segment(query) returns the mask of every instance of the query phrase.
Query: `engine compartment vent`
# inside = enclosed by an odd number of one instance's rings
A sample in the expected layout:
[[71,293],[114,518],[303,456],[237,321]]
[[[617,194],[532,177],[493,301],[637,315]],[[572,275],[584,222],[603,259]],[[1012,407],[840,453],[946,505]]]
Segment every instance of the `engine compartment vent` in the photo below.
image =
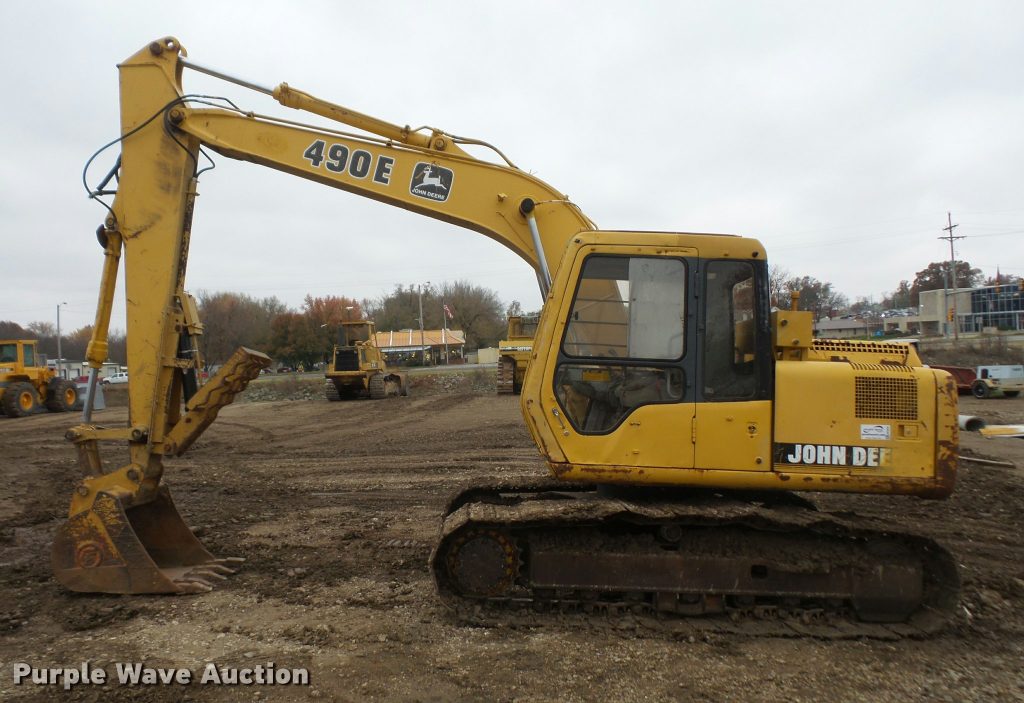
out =
[[358,352],[354,349],[340,349],[336,351],[334,363],[334,371],[359,371],[359,363]]
[[857,376],[855,380],[855,414],[857,418],[872,419],[917,420],[918,414],[917,381],[913,378],[886,378]]

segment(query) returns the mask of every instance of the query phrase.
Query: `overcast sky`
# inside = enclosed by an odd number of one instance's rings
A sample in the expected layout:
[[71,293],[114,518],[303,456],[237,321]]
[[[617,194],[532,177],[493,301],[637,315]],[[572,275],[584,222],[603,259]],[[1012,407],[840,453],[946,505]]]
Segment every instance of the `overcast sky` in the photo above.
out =
[[[600,227],[744,234],[762,240],[774,265],[828,282],[850,298],[881,296],[934,261],[948,259],[948,244],[941,240],[948,210],[958,227],[957,255],[988,274],[1024,272],[1024,2],[1003,2],[439,2],[49,2],[6,3],[0,57],[4,78],[0,269],[1,319],[54,322],[60,302],[62,331],[92,323],[103,254],[93,235],[105,212],[86,198],[80,174],[89,155],[119,134],[116,64],[155,39],[175,35],[196,61],[267,86],[285,82],[325,99],[401,124],[428,125],[495,144],[519,165],[569,195]],[[236,291],[259,297],[274,296],[297,309],[308,294],[379,298],[396,285],[466,279],[535,310],[541,302],[530,266],[500,245],[478,234],[260,167],[215,156],[218,166],[201,177],[187,281],[189,291]],[[241,107],[297,117],[262,96],[190,71],[185,74],[185,91],[231,96]],[[91,174],[95,183],[117,156],[111,149]],[[122,287],[112,326],[123,329]]]

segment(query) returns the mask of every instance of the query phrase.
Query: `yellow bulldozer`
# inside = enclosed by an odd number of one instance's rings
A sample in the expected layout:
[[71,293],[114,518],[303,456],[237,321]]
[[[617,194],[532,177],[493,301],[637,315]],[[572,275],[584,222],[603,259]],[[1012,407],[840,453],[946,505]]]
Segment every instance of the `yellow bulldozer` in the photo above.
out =
[[539,320],[539,315],[509,315],[506,338],[499,341],[499,352],[497,386],[497,394],[520,394],[533,348],[533,343]]
[[73,410],[78,400],[77,386],[71,381],[58,377],[55,371],[49,368],[38,352],[36,340],[0,340],[0,411],[9,417],[21,417],[41,412],[44,407],[51,412],[65,412]]
[[406,376],[388,368],[381,349],[376,345],[375,324],[367,320],[342,322],[338,334],[338,343],[333,347],[332,356],[325,372],[325,396],[329,402],[364,397],[380,399],[390,396],[408,396],[408,388]]

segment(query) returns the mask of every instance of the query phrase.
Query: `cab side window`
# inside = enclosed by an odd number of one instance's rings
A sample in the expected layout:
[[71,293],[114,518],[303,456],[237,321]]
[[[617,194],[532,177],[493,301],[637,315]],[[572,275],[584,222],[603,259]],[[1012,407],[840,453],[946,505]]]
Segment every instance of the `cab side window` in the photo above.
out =
[[753,398],[757,394],[758,386],[756,351],[756,291],[754,269],[749,263],[732,261],[712,261],[707,264],[705,271],[705,329],[703,349],[703,394],[706,400],[736,400]]

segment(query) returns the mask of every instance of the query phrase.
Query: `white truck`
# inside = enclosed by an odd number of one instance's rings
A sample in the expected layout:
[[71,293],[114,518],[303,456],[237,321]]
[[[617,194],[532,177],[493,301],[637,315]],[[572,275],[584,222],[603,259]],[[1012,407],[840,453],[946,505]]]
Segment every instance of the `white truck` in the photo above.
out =
[[976,378],[971,387],[972,394],[977,398],[1006,397],[1016,397],[1024,387],[1024,365],[989,365],[977,367]]

